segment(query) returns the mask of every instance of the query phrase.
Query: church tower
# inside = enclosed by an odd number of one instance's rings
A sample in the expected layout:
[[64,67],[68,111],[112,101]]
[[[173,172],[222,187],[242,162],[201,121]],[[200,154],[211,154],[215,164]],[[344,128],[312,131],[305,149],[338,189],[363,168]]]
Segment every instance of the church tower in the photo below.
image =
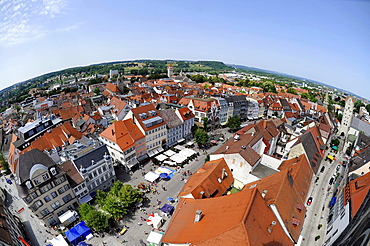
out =
[[171,78],[173,75],[174,74],[173,71],[172,63],[170,63],[167,70],[169,70],[167,72],[168,78]]
[[348,132],[352,122],[353,113],[354,105],[354,100],[350,97],[348,97],[346,98],[345,107],[343,111],[343,115],[340,127],[338,133],[341,135],[347,136]]
[[328,92],[326,92],[325,97],[323,103],[323,107],[324,105],[325,109],[328,109],[329,101],[329,97]]

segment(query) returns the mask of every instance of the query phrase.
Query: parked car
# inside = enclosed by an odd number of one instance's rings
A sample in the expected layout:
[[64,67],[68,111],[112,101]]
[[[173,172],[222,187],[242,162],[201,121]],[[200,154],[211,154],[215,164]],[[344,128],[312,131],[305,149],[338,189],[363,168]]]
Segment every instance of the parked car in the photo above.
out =
[[341,166],[339,163],[336,168],[336,169],[338,172]]
[[323,165],[320,171],[322,173],[323,173],[325,169],[325,165],[324,167]]
[[332,185],[334,181],[334,177],[332,177],[329,182],[329,185]]
[[307,201],[307,205],[310,206],[312,202],[313,198],[311,197],[309,197]]
[[6,182],[9,184],[12,184],[12,181],[8,178],[6,178]]

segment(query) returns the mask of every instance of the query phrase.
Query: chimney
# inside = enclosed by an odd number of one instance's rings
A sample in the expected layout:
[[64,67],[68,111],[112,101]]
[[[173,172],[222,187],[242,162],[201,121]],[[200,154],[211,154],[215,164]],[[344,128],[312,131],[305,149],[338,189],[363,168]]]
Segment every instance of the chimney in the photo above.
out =
[[269,190],[264,190],[263,189],[262,194],[263,199],[266,195],[268,191]]
[[201,218],[202,212],[202,210],[197,210],[196,213],[194,223],[197,222],[199,222]]
[[114,136],[115,133],[113,129],[112,130],[112,135]]
[[224,167],[222,170],[221,180],[222,178],[222,181],[225,177],[225,173],[226,171]]

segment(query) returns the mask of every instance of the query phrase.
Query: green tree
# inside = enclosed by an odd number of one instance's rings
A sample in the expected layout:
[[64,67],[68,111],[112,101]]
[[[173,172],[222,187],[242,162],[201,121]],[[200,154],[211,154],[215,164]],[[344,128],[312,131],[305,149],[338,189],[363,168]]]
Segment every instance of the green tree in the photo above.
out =
[[122,92],[122,94],[128,94],[130,91],[130,89],[126,86],[124,86]]
[[308,99],[309,98],[309,94],[305,92],[303,92],[300,96],[303,98]]
[[204,144],[208,143],[209,139],[209,135],[204,131],[200,129],[197,129],[194,135],[195,139],[195,142],[198,144]]
[[370,104],[367,104],[369,105],[365,105],[367,106],[365,107],[368,112],[370,113]]
[[103,212],[102,211],[92,210],[86,215],[86,216],[83,220],[85,221],[87,226],[92,228],[96,230],[101,232],[106,231],[109,227],[109,216]]
[[263,87],[264,92],[269,92],[274,93],[278,92],[276,90],[276,88],[273,82],[269,81],[265,82],[264,81],[261,85],[262,89]]
[[100,90],[97,86],[94,90],[94,92],[96,95],[100,94]]
[[366,106],[365,105],[362,101],[358,100],[354,103],[354,111],[357,113],[359,113],[360,107]]
[[123,215],[127,214],[128,207],[117,197],[112,195],[108,195],[104,202],[104,206],[100,208],[104,211],[106,212],[115,219],[120,219]]
[[287,91],[287,93],[289,93],[293,94],[298,95],[297,91],[293,88],[288,88]]
[[95,210],[97,209],[93,206],[89,204],[85,203],[84,203],[80,205],[78,212],[80,216],[82,219],[83,221],[84,219],[90,211]]
[[342,105],[340,106],[345,107],[345,100],[341,100],[340,102],[339,100],[339,105]]
[[207,131],[208,125],[208,118],[206,117],[204,117],[202,118],[204,130]]
[[192,134],[194,137],[196,130],[200,129],[199,128],[198,125],[194,124],[191,129]]
[[340,123],[342,120],[343,115],[342,114],[338,114],[336,118],[337,118]]
[[338,139],[332,139],[331,144],[333,146],[338,146],[340,144],[340,140]]
[[241,124],[241,119],[236,115],[229,117],[227,122],[226,125],[228,127],[232,130],[239,129]]

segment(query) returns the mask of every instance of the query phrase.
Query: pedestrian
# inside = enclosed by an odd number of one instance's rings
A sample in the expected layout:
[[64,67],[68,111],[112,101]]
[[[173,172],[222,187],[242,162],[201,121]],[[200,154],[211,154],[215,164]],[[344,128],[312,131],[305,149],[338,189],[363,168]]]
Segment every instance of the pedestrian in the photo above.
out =
[[143,224],[140,222],[138,222],[138,225],[141,226]]

